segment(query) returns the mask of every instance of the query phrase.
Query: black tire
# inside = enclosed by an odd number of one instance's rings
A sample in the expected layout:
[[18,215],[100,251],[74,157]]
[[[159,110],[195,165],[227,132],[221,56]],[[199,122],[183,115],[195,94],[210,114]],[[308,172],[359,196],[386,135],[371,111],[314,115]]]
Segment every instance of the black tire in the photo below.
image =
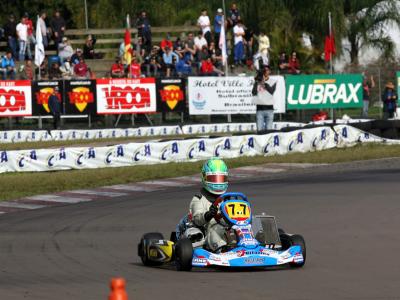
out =
[[299,264],[300,263],[290,263],[291,266],[295,268],[298,268],[303,267],[306,261],[306,246],[304,238],[300,235],[296,234],[289,236],[291,241],[291,246],[293,246],[297,245],[301,247],[301,249],[303,257],[303,262]]
[[278,228],[278,231],[279,235],[285,234],[285,232],[282,228]]
[[162,234],[157,232],[153,232],[151,233],[147,233],[143,235],[138,246],[138,254],[141,258],[142,262],[145,266],[157,266],[162,265],[162,262],[156,262],[149,260],[146,252],[146,248],[145,246],[149,241],[154,240],[163,240],[164,238]]
[[181,238],[177,243],[175,247],[175,257],[176,269],[179,271],[189,271],[192,269],[192,265],[193,251],[192,243],[189,239],[185,238]]

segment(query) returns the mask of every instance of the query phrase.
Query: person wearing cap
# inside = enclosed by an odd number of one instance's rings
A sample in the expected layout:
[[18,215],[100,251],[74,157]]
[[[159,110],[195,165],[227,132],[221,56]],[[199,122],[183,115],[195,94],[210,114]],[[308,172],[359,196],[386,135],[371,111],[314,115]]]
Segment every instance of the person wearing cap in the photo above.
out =
[[11,50],[12,56],[14,59],[18,59],[17,46],[17,38],[16,27],[17,25],[15,17],[12,13],[11,15],[9,15],[8,21],[4,26],[4,36],[7,42],[7,47]]
[[58,99],[59,89],[57,86],[53,88],[52,93],[49,98],[48,101],[48,105],[50,112],[50,113],[53,117],[53,123],[54,129],[60,129],[60,125],[61,107],[61,102],[59,98]]
[[57,50],[58,50],[58,45],[62,40],[66,27],[66,23],[62,16],[60,15],[60,11],[58,10],[56,10],[50,24],[53,35],[53,39]]
[[22,16],[21,21],[18,25],[17,24],[16,30],[18,38],[19,51],[19,55],[18,57],[19,61],[24,61],[26,53],[28,52],[28,57],[31,58],[31,54],[29,49],[29,53],[27,49],[28,43],[28,27],[26,23],[26,18]]
[[207,10],[205,9],[203,9],[201,13],[201,16],[198,18],[197,23],[200,28],[202,32],[204,37],[209,45],[209,42],[210,44],[212,38],[211,35],[211,29],[210,20],[207,14]]
[[276,90],[277,82],[270,77],[270,66],[264,66],[264,69],[260,70],[257,74],[252,91],[253,99],[253,104],[256,104],[256,119],[257,131],[258,133],[265,132],[265,130],[273,130],[274,108],[274,95]]
[[219,49],[219,42],[221,30],[221,27],[224,26],[224,18],[223,11],[221,8],[217,8],[217,13],[214,19],[214,41],[217,49]]
[[382,97],[384,116],[385,120],[393,118],[397,108],[397,101],[398,97],[393,82],[389,81],[385,86],[385,88]]
[[73,49],[69,42],[68,38],[63,36],[62,41],[58,46],[58,56],[60,57],[61,63],[62,65],[66,59],[71,57],[74,53],[73,54]]
[[78,64],[81,57],[83,57],[83,54],[82,50],[83,49],[77,48],[75,52],[71,57],[71,63],[74,65]]

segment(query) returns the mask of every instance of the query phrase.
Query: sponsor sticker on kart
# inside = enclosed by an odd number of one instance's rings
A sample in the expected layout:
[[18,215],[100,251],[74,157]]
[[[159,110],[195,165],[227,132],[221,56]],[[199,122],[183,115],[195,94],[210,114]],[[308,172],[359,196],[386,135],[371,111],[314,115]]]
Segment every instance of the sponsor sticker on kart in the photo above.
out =
[[207,259],[201,258],[193,258],[192,263],[195,264],[207,264]]
[[247,257],[249,258],[245,258],[244,261],[247,264],[260,264],[260,265],[264,264],[265,258],[259,257]]
[[294,262],[297,263],[302,263],[304,260],[303,256],[301,255],[303,254],[299,254],[299,253],[295,255],[293,259]]

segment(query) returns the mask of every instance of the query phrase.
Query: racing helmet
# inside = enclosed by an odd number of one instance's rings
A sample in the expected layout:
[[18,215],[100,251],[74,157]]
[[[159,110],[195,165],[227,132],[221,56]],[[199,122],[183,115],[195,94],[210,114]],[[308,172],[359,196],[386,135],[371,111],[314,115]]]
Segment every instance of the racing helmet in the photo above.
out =
[[217,158],[213,158],[208,160],[203,164],[202,171],[202,182],[204,189],[213,194],[219,195],[225,193],[228,187],[228,170],[227,166],[223,160]]

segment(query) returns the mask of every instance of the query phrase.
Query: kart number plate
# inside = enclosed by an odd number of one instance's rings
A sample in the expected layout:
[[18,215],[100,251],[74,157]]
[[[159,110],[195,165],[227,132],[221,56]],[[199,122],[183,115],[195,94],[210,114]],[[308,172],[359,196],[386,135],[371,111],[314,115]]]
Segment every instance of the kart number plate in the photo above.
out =
[[250,206],[245,202],[238,202],[230,201],[224,207],[226,215],[231,219],[237,221],[243,221],[247,220],[250,216],[251,212],[250,210]]

